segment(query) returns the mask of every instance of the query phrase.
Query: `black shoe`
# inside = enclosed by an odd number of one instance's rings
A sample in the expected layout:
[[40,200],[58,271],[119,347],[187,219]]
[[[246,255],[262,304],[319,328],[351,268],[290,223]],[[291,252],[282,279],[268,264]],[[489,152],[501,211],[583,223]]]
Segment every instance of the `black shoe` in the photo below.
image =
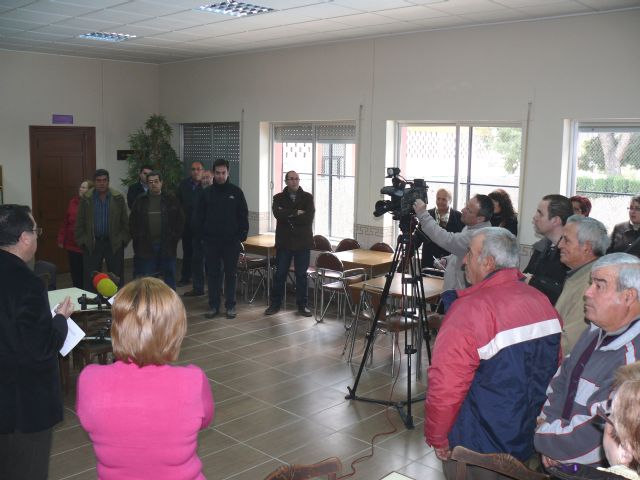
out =
[[298,309],[298,315],[306,317],[311,317],[312,315],[312,313],[308,307],[304,306],[299,306]]
[[218,316],[220,312],[219,311],[218,309],[213,309],[204,314],[205,318],[210,319],[212,319]]
[[187,279],[188,280],[181,280],[177,283],[177,287],[184,287],[190,284],[191,282],[191,281]]
[[265,315],[272,315],[277,313],[280,309],[281,308],[280,305],[277,305],[273,304],[269,306],[264,312]]
[[183,297],[197,297],[204,296],[204,291],[201,291],[191,290],[184,293],[183,292]]
[[226,310],[226,318],[228,319],[232,319],[236,318],[236,311],[235,307],[231,307]]

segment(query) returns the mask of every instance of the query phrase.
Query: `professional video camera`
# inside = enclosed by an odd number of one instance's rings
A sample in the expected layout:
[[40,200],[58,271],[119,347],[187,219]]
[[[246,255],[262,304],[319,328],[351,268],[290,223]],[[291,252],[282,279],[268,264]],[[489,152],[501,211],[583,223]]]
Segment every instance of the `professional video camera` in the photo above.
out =
[[423,179],[415,179],[411,182],[400,177],[400,168],[395,167],[391,167],[387,169],[387,174],[386,178],[392,178],[392,185],[382,187],[379,193],[391,196],[391,200],[381,200],[376,202],[373,214],[376,218],[390,211],[394,220],[403,220],[414,214],[413,205],[418,198],[428,204],[427,193],[428,188]]

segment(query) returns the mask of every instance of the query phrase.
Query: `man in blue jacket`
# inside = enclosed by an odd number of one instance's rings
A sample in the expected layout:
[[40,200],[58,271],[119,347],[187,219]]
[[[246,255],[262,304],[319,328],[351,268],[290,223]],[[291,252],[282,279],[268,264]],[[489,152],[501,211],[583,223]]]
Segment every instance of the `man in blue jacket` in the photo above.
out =
[[202,239],[208,273],[209,295],[209,311],[205,314],[205,318],[215,318],[220,312],[220,300],[223,271],[225,279],[225,299],[226,317],[231,319],[236,317],[236,277],[237,267],[240,251],[240,243],[246,240],[249,228],[248,219],[248,207],[242,190],[229,182],[229,162],[224,159],[217,159],[214,163],[214,183],[202,192],[198,203],[194,225],[197,233]]

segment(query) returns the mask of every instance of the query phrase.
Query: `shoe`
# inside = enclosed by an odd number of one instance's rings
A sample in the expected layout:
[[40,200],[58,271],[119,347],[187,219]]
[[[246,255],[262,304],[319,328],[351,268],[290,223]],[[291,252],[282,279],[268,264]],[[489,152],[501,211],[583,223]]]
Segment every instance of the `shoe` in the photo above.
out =
[[235,307],[231,307],[226,310],[226,318],[228,319],[232,319],[236,318],[236,311]]
[[271,315],[275,314],[279,311],[281,307],[278,305],[273,304],[269,306],[264,312],[265,315]]
[[183,297],[197,297],[204,296],[204,291],[201,291],[191,290],[184,293],[183,292]]
[[177,287],[184,287],[190,284],[192,282],[189,280],[181,280],[177,283]]
[[298,315],[306,317],[311,317],[312,315],[312,313],[308,307],[304,306],[300,306],[299,308],[298,306]]
[[218,316],[220,312],[219,311],[218,309],[213,309],[204,314],[205,318],[210,319],[212,319]]

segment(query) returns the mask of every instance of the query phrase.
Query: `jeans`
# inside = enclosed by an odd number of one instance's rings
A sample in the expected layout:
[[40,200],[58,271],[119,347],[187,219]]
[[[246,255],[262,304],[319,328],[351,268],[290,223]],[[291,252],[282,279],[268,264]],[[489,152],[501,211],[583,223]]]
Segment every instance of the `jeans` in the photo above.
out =
[[139,257],[139,270],[140,276],[152,276],[159,273],[161,274],[165,283],[175,291],[176,285],[176,257],[172,256],[171,257],[162,255],[162,248],[160,242],[154,242],[152,245],[153,253],[153,257],[147,258]]
[[227,310],[236,306],[236,277],[237,267],[240,251],[240,241],[226,241],[222,240],[214,241],[204,239],[203,244],[206,260],[209,289],[209,307],[213,310],[219,310],[222,282],[222,276],[224,271],[225,285],[225,307]]
[[271,293],[271,305],[280,306],[282,302],[287,277],[292,258],[294,261],[294,266],[296,281],[296,303],[298,307],[306,307],[308,300],[307,271],[310,261],[310,250],[293,251],[279,248],[276,255],[276,272],[273,287]]

